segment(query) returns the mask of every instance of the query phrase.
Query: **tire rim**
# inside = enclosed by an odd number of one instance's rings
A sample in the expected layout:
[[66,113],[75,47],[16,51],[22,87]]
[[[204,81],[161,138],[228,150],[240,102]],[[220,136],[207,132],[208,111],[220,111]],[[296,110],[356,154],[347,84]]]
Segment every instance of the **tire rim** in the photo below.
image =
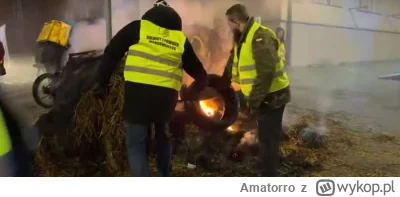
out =
[[40,82],[38,86],[38,97],[42,103],[46,105],[47,106],[52,106],[54,101],[53,98],[53,96],[51,92],[52,79],[50,78],[46,78]]

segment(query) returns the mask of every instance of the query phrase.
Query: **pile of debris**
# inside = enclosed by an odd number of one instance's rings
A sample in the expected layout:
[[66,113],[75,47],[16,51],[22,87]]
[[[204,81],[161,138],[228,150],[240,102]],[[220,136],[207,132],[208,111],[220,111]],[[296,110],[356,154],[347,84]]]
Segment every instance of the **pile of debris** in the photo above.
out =
[[55,105],[51,111],[41,116],[36,124],[39,130],[41,138],[35,161],[35,171],[38,176],[122,176],[128,174],[128,168],[124,145],[124,128],[121,114],[123,103],[123,89],[124,81],[121,68],[112,75],[107,92],[97,92],[91,88],[96,84],[97,77],[96,74],[102,56],[94,56],[74,59],[70,59],[63,73],[64,83],[61,84],[55,100]]
[[[63,95],[64,101],[61,97],[55,102],[55,106],[49,113],[45,114],[38,120],[37,125],[41,134],[41,139],[36,158],[35,172],[40,176],[129,176],[129,170],[124,143],[125,133],[121,113],[123,102],[124,81],[122,69],[115,72],[112,77],[107,92],[100,94],[90,89],[96,82],[96,76],[91,76],[97,71],[100,58],[96,56],[92,58],[85,57],[83,61],[71,61],[63,73],[65,80],[58,95]],[[255,176],[257,172],[257,153],[258,149],[256,144],[255,120],[242,119],[224,131],[205,131],[193,125],[187,125],[181,122],[173,123],[185,127],[179,130],[185,135],[176,135],[174,140],[183,142],[175,144],[175,166],[178,167],[189,162],[194,163],[199,166],[201,170],[189,172],[185,167],[175,171],[177,176],[198,176],[202,175],[215,176]],[[309,125],[306,119],[300,119],[298,123],[289,127],[285,143],[282,146],[282,174],[286,176],[308,176],[309,172],[317,170],[319,163],[317,151],[320,146],[320,134],[306,129]],[[209,110],[204,104],[208,103],[200,103],[200,107]],[[205,115],[219,114],[208,111]],[[227,121],[232,121],[232,117],[228,117]],[[235,106],[234,102],[229,104]],[[225,111],[230,108],[225,107]]]
[[[258,146],[255,120],[241,119],[225,131],[221,132],[204,132],[194,125],[187,125],[184,145],[181,148],[176,157],[180,172],[174,172],[178,176],[258,176],[260,168],[258,158]],[[280,147],[281,162],[282,166],[280,170],[282,176],[311,176],[312,173],[317,173],[322,170],[321,161],[322,156],[320,152],[324,147],[325,142],[321,130],[317,127],[315,127],[311,116],[303,116],[296,120],[295,124],[285,127],[284,132],[284,141]],[[190,170],[183,168],[188,163],[197,165],[197,170]]]

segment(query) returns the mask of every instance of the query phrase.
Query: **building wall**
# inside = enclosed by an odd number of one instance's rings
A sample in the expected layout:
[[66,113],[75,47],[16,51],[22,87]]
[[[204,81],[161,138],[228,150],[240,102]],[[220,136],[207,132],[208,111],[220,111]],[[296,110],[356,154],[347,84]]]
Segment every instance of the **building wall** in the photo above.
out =
[[[354,9],[360,7],[360,2],[356,0],[331,0],[332,5],[326,5],[327,0],[312,0],[296,1],[294,0],[292,6],[292,12],[291,61],[291,65],[294,66],[337,64],[353,62],[400,59],[398,52],[400,49],[400,19],[389,16],[395,14],[400,6],[399,1],[385,0],[362,2],[364,7],[359,9]],[[281,26],[287,29],[287,0],[282,0],[281,15],[282,21]]]

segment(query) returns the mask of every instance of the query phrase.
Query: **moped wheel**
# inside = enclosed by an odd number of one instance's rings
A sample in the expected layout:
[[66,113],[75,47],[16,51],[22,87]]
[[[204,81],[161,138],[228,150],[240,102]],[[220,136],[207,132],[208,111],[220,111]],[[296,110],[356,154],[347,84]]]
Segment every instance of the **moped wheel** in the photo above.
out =
[[36,80],[34,81],[32,89],[33,97],[36,103],[42,107],[46,108],[50,108],[53,107],[54,103],[54,98],[53,94],[51,90],[51,86],[54,80],[54,75],[49,73],[45,73],[36,78]]

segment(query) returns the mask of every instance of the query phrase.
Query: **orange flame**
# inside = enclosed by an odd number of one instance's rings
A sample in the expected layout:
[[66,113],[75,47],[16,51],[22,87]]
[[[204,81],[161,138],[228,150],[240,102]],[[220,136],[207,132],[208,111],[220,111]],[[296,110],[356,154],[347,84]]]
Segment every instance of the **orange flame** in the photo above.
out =
[[232,125],[230,126],[225,130],[229,133],[234,134],[239,132],[238,126],[236,125]]
[[215,110],[211,107],[209,105],[208,106],[206,101],[205,101],[200,101],[199,103],[201,108],[206,115],[210,117],[214,116],[215,112]]

